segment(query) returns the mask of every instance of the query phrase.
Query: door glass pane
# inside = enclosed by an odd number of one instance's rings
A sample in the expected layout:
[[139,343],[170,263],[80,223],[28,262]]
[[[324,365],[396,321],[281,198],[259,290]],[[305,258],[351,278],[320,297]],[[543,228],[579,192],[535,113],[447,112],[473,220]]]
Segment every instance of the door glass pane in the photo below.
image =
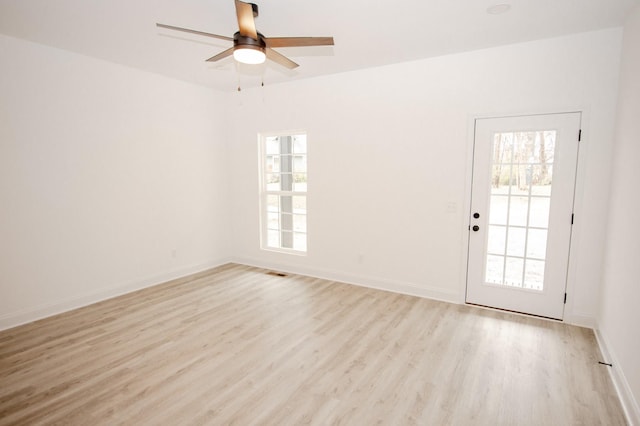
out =
[[510,225],[519,226],[527,226],[528,206],[529,198],[520,196],[510,196],[509,199],[509,214],[508,216]]
[[504,284],[504,256],[487,255],[486,274],[486,282],[496,284]]
[[524,270],[524,259],[520,258],[506,257],[505,273],[504,284],[510,286],[518,287],[522,287],[523,274]]
[[532,188],[532,195],[551,196],[551,185],[553,174],[553,165],[541,165],[534,167],[534,178]]
[[521,228],[509,227],[508,241],[507,246],[507,255],[512,256],[524,257],[525,250],[526,230],[525,228]]
[[488,237],[485,282],[542,291],[543,284],[550,206],[556,133],[554,130],[495,133],[493,139]]
[[527,257],[535,259],[545,259],[546,254],[547,236],[547,229],[529,229],[528,233],[527,248]]
[[531,260],[527,260],[526,266],[525,279],[525,283],[524,287],[529,289],[538,290],[543,290],[544,267],[545,263],[544,261]]
[[550,197],[531,197],[531,215],[529,223],[529,226],[541,228],[547,228],[548,226],[549,219],[550,201]]
[[529,166],[514,165],[511,167],[512,175],[511,173],[510,192],[513,195],[523,195],[525,196],[529,194],[530,181],[531,171],[531,167]]
[[502,226],[489,226],[488,241],[488,253],[495,254],[499,254],[503,255],[505,252],[506,227]]
[[489,223],[493,225],[507,225],[507,205],[509,200],[508,196],[498,195],[492,195],[491,198],[490,204]]

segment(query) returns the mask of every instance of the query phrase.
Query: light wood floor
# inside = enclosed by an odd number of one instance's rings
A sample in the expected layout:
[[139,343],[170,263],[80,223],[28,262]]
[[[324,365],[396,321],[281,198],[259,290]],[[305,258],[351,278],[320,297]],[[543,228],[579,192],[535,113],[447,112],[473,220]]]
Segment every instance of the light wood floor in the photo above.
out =
[[422,299],[300,276],[279,277],[266,274],[265,270],[237,265],[225,266],[0,333],[0,424],[156,425],[217,424],[473,425],[625,425],[623,414],[605,367],[597,364],[600,357],[592,331],[559,323]]

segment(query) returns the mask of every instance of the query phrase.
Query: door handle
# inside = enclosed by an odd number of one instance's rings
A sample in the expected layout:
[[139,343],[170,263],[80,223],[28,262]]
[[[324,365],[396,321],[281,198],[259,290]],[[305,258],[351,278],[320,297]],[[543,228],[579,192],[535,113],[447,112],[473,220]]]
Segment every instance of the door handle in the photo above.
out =
[[476,232],[480,229],[478,225],[474,225],[472,228],[474,232]]

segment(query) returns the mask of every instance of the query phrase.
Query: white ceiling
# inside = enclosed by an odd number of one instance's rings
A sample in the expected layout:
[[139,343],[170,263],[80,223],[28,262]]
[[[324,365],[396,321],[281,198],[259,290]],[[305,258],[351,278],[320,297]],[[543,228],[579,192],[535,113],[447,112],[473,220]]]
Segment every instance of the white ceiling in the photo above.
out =
[[[155,28],[157,22],[230,36],[238,29],[232,0],[0,0],[0,33],[63,49],[222,90],[235,90],[239,81],[244,88],[259,85],[263,76],[267,84],[388,64],[495,46],[619,26],[623,23],[624,17],[640,0],[406,0],[402,2],[386,0],[257,0],[260,10],[256,23],[258,30],[266,36],[334,36],[334,47],[283,48],[278,50],[300,64],[300,68],[291,71],[272,63],[257,66],[237,65],[231,57],[214,64],[204,60],[231,46],[231,42]],[[500,16],[486,13],[488,7],[500,3],[509,3],[512,10]]]

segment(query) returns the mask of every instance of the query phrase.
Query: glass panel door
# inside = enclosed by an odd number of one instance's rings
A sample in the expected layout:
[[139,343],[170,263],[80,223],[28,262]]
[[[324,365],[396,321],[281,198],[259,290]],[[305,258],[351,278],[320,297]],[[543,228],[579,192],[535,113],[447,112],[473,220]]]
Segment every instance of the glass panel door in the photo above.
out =
[[469,229],[469,246],[466,302],[554,318],[562,318],[570,242],[580,122],[580,113],[557,114],[481,119],[476,120],[474,148],[472,196]]

